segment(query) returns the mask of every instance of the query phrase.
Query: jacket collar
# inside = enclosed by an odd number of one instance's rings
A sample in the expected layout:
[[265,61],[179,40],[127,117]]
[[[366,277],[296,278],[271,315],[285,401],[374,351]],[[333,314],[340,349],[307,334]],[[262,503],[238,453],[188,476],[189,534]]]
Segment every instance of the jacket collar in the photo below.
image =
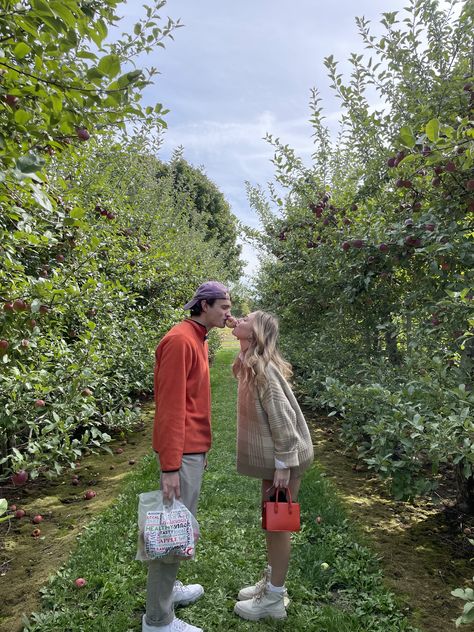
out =
[[191,325],[195,332],[202,341],[203,342],[207,340],[208,338],[208,331],[206,327],[202,324],[196,321],[189,318],[187,318],[184,322],[188,323]]

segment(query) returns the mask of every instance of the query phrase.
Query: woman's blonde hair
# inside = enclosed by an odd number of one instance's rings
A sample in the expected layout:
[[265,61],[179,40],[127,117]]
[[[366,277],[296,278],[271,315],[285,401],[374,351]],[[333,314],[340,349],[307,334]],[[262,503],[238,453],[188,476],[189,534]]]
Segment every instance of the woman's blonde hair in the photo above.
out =
[[233,371],[235,376],[253,385],[261,386],[265,386],[267,382],[266,369],[270,362],[279,370],[286,379],[290,378],[292,374],[292,369],[291,364],[284,360],[277,348],[279,329],[278,321],[276,317],[269,313],[261,311],[255,311],[252,323],[252,333],[250,344],[243,357],[239,355],[236,359],[233,365]]

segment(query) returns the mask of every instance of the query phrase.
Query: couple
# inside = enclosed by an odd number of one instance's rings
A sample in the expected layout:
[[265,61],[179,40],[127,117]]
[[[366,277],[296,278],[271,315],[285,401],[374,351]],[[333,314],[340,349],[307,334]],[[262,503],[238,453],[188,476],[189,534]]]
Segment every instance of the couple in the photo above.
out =
[[[157,346],[154,382],[156,403],[153,442],[159,465],[161,490],[165,499],[179,498],[195,516],[202,480],[211,443],[210,410],[211,404],[207,338],[210,328],[231,326],[241,348],[232,368],[239,383],[238,406],[237,470],[242,474],[262,479],[262,501],[283,489],[289,488],[293,501],[297,498],[302,474],[313,462],[313,446],[305,420],[287,381],[292,372],[277,350],[278,324],[272,315],[257,310],[238,321],[231,316],[231,300],[227,288],[215,280],[201,285],[184,308],[190,311],[190,317],[170,329]],[[176,580],[179,563],[151,560],[148,569],[146,613],[142,621],[142,632],[202,632],[201,628],[190,625],[174,616],[174,606],[191,604],[203,595],[205,589],[199,584],[185,586]],[[240,590],[234,612],[244,619],[255,621],[264,617],[285,618],[288,599],[284,585],[290,554],[290,532],[266,532],[268,565],[260,582]]]

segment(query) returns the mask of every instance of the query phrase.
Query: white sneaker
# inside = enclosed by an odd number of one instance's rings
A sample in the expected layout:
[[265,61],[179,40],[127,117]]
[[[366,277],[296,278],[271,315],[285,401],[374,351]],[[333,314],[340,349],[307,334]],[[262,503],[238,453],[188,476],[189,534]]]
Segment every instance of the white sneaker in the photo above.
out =
[[203,632],[203,629],[192,625],[185,622],[175,617],[170,624],[163,626],[151,626],[146,623],[146,615],[143,615],[142,622],[142,632]]
[[[241,601],[252,599],[264,588],[270,580],[271,576],[271,567],[267,566],[263,572],[262,577],[255,585],[245,587],[240,590],[238,594],[238,600]],[[290,600],[286,589],[285,587],[284,594],[284,604],[285,608],[289,606]]]
[[263,618],[284,619],[287,615],[284,603],[284,593],[271,592],[267,590],[266,586],[252,599],[239,601],[235,604],[234,613],[244,619],[252,621],[256,621]]
[[174,585],[172,597],[173,603],[176,606],[185,606],[195,602],[204,594],[204,590],[202,586],[198,584],[183,585],[183,583],[177,580]]

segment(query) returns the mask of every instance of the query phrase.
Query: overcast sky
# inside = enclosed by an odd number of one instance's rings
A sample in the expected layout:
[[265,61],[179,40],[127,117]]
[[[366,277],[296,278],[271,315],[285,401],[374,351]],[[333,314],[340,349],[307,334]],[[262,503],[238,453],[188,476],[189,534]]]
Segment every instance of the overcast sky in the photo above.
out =
[[[268,131],[290,145],[303,157],[308,157],[312,150],[308,103],[312,86],[319,88],[327,117],[337,125],[338,103],[330,89],[323,58],[331,54],[341,62],[340,70],[348,70],[346,61],[351,52],[362,53],[364,48],[355,23],[355,16],[364,16],[371,21],[376,33],[381,33],[380,20],[384,11],[401,11],[407,0],[324,0],[239,0],[168,0],[161,14],[181,21],[185,26],[175,32],[174,41],[167,40],[165,50],[159,49],[147,59],[145,65],[157,67],[161,74],[145,94],[145,103],[160,102],[171,111],[166,117],[168,125],[160,157],[167,161],[176,147],[183,146],[185,158],[195,166],[203,166],[207,175],[222,191],[236,216],[248,225],[257,226],[258,222],[246,199],[245,182],[264,185],[272,178],[272,148],[262,139]],[[119,10],[123,16],[122,30],[131,25],[139,14],[139,0],[130,0]],[[245,245],[246,274],[252,274],[258,265],[256,254]]]

